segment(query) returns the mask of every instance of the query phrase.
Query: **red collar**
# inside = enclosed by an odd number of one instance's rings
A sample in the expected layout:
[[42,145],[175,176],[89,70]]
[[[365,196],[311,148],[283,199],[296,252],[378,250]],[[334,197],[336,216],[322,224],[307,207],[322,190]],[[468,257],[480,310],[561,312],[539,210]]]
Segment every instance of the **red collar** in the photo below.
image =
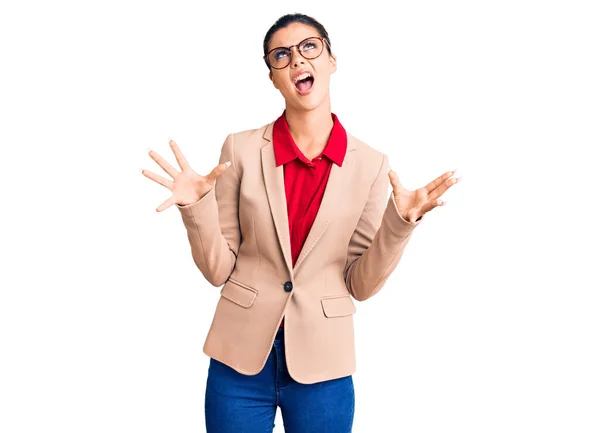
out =
[[[289,130],[289,126],[285,117],[285,109],[281,116],[275,122],[273,128],[274,151],[275,155],[276,167],[298,158],[307,163],[310,162],[302,153],[295,143]],[[334,113],[331,113],[334,124],[328,141],[322,153],[339,166],[342,165],[346,153],[347,145],[347,135],[345,130]]]

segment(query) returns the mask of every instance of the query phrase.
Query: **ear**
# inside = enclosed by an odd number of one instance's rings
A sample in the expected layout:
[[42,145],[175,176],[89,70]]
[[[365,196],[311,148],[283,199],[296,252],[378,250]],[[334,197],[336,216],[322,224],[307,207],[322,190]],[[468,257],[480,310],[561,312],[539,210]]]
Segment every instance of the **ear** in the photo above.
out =
[[331,67],[330,69],[330,73],[333,74],[337,69],[337,60],[335,56],[336,55],[331,54],[329,58]]
[[273,79],[273,76],[272,71],[270,71],[268,77],[269,75],[269,78],[272,82],[273,86],[277,89],[277,86]]

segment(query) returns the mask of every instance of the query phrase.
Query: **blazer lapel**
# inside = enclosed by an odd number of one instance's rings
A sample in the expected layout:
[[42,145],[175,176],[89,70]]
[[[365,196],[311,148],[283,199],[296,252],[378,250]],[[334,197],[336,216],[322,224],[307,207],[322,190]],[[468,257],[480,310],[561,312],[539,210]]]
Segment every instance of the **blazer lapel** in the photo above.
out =
[[343,194],[345,188],[349,183],[350,177],[355,163],[353,151],[357,148],[352,137],[348,133],[348,144],[345,157],[341,167],[333,163],[322,201],[314,221],[295,265],[292,267],[292,261],[288,214],[287,213],[287,200],[285,192],[283,165],[276,167],[273,145],[272,134],[274,122],[266,126],[263,137],[267,142],[261,149],[262,167],[265,184],[272,215],[280,245],[287,266],[291,274],[295,274],[296,270],[313,248],[324,233],[332,218],[336,214],[337,204]]
[[293,269],[296,270],[317,243],[336,214],[337,204],[342,196],[347,196],[344,192],[349,183],[349,177],[353,169],[354,163],[354,154],[348,146],[344,160],[341,167],[334,163],[332,165],[331,170],[320,206],[315,219],[313,223]]
[[267,142],[261,149],[262,169],[265,185],[272,216],[283,255],[290,274],[293,273],[289,227],[289,223],[287,211],[287,201],[285,191],[283,165],[276,167],[272,136],[272,129],[275,122],[271,122],[266,128],[263,137]]

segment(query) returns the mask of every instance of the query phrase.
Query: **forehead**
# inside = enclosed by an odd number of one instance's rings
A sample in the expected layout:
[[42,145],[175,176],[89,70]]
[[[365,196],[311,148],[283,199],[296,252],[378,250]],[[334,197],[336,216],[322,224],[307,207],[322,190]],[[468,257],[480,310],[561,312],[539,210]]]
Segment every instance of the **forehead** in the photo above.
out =
[[301,23],[292,23],[287,26],[276,31],[273,35],[269,44],[269,50],[278,47],[287,47],[298,43],[306,38],[315,36],[318,37],[320,36],[318,32],[314,27]]

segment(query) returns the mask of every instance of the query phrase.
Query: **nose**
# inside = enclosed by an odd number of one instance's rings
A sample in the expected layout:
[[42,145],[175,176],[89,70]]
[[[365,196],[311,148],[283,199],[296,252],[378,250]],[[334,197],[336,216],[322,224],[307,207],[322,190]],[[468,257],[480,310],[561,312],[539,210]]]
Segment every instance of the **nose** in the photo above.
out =
[[291,62],[295,67],[298,63],[297,59],[298,60],[302,63],[304,63],[304,57],[301,55],[299,50],[298,47],[293,47],[291,50]]

